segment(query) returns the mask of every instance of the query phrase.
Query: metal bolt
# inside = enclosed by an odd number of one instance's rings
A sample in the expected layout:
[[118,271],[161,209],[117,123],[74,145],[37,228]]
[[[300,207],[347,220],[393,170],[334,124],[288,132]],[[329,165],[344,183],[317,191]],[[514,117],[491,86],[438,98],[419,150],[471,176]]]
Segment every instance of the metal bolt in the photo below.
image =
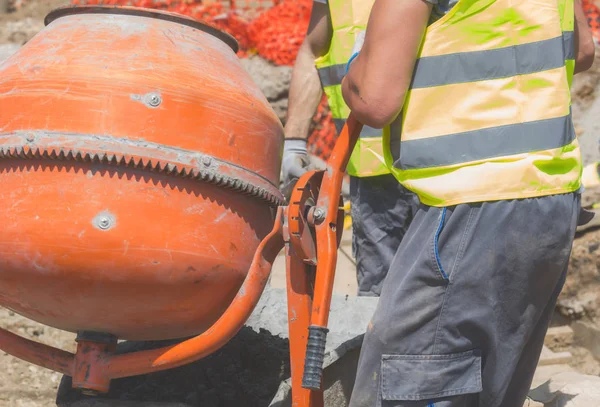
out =
[[316,208],[313,215],[315,222],[320,222],[324,220],[326,215],[324,210],[321,208]]
[[109,228],[111,226],[111,222],[109,218],[107,217],[101,217],[98,222],[98,224],[99,228],[104,230]]
[[149,100],[148,99],[148,104],[153,107],[156,107],[160,105],[162,101],[162,100],[159,95],[155,94],[151,94]]
[[212,161],[211,157],[206,156],[205,155],[202,159],[203,164],[206,166],[210,166],[212,162]]
[[27,135],[26,139],[28,143],[29,142],[33,142],[35,139],[33,135]]

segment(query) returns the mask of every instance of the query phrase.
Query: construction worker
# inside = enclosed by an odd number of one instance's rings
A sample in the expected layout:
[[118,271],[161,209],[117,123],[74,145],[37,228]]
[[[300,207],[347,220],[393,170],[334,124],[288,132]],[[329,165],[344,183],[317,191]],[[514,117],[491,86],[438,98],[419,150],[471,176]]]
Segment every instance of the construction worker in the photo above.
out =
[[363,48],[350,58],[348,72],[342,83],[343,97],[358,121],[375,128],[384,128],[385,161],[399,182],[419,196],[421,204],[393,260],[362,347],[351,407],[522,407],[530,387],[556,300],[564,281],[576,226],[581,220],[580,190],[582,165],[570,111],[570,86],[573,73],[588,69],[594,58],[594,46],[579,0],[461,0],[442,17],[428,26],[436,0],[376,0],[370,14]]
[[[348,111],[341,94],[341,80],[357,34],[365,28],[373,0],[328,0],[315,0],[312,11],[310,24],[307,35],[299,51],[293,71],[289,97],[288,115],[285,127],[286,136],[282,166],[282,180],[285,185],[290,185],[308,169],[307,139],[312,119],[319,104],[324,90],[338,131],[343,127]],[[383,159],[382,132],[366,126],[349,162],[351,212],[353,232],[353,251],[357,264],[358,295],[369,296],[378,296],[385,276],[395,253],[418,207],[418,198],[396,181],[387,168]]]

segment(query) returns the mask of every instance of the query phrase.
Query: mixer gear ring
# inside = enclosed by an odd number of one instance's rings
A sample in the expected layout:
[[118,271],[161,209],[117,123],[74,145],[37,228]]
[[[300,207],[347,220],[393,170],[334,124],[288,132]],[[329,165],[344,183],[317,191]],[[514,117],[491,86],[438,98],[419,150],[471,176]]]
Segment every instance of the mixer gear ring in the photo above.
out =
[[[271,206],[282,206],[285,201],[279,190],[266,179],[244,168],[209,155],[170,148],[163,146],[157,147],[151,143],[140,143],[129,140],[104,140],[94,137],[84,141],[84,147],[80,147],[84,136],[64,135],[57,136],[49,133],[25,134],[0,135],[0,159],[42,159],[94,163],[131,168],[143,171],[196,180],[227,189],[265,201]],[[58,137],[64,141],[63,146],[56,147]],[[68,146],[77,142],[78,146]],[[105,150],[121,151],[116,153]]]

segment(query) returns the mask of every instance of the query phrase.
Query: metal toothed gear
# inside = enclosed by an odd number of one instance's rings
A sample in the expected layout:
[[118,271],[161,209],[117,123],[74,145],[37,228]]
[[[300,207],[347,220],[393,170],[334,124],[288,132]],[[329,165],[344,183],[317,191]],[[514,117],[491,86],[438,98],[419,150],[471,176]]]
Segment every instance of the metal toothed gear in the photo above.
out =
[[306,264],[317,265],[317,255],[314,226],[309,221],[311,209],[314,210],[318,199],[324,171],[309,171],[301,176],[295,185],[290,197],[289,204],[289,212],[288,224],[290,235],[290,241],[297,254]]
[[[183,165],[161,162],[161,160],[128,156],[127,154],[100,152],[79,151],[75,149],[60,148],[18,147],[12,147],[0,146],[0,158],[27,159],[42,159],[96,163],[129,168],[184,178],[193,179],[221,187],[265,201],[272,206],[279,206],[284,204],[284,199],[277,189],[270,191],[263,187],[254,184],[248,181],[217,172],[212,168],[205,165],[194,168],[187,168]],[[204,159],[204,164],[209,160]]]

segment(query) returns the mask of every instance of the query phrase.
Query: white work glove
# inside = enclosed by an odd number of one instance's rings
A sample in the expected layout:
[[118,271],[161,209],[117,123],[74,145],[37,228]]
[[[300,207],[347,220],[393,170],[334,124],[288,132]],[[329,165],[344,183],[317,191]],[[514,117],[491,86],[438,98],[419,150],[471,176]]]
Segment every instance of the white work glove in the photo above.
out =
[[286,139],[284,143],[284,148],[282,162],[282,168],[281,181],[283,184],[284,188],[290,184],[296,182],[308,169],[310,162],[307,150],[307,140],[303,139]]

